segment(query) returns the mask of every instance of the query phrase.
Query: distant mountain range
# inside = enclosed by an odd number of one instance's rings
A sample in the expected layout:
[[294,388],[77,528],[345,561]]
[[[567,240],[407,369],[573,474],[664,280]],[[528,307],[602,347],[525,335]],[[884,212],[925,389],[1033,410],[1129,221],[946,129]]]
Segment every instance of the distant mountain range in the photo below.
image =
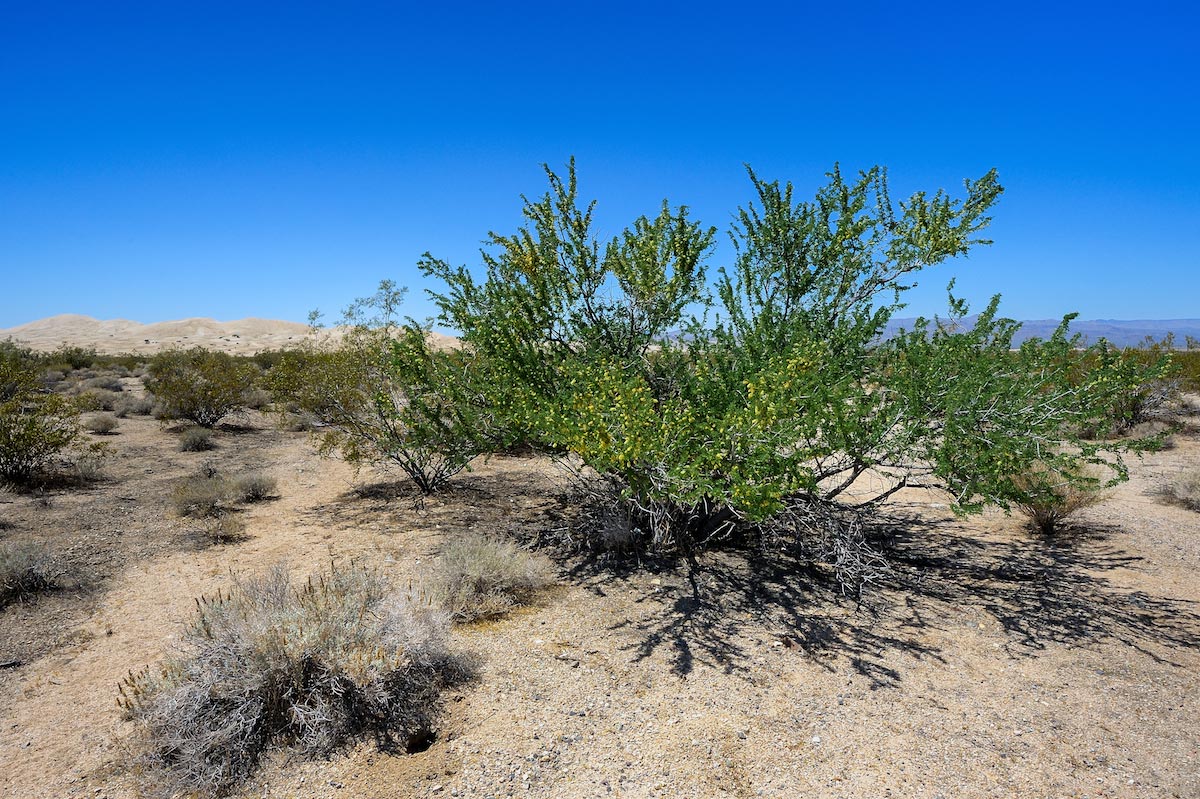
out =
[[[1075,319],[1070,326],[1071,334],[1081,334],[1085,343],[1091,344],[1102,338],[1119,347],[1138,346],[1149,336],[1159,341],[1169,333],[1174,333],[1177,347],[1183,348],[1186,335],[1200,340],[1200,319],[1148,320],[1087,320]],[[1024,320],[1020,330],[1014,338],[1014,346],[1030,338],[1048,338],[1057,328],[1061,320]],[[899,318],[891,320],[884,335],[890,337],[902,329],[912,329],[916,318]],[[972,327],[977,317],[972,316],[962,320],[965,326]]]

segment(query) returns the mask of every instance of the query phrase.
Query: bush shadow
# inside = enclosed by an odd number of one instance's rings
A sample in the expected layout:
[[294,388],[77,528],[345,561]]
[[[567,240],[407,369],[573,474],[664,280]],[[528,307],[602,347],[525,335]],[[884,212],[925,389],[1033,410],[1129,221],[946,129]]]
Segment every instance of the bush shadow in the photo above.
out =
[[750,673],[761,664],[764,653],[781,647],[801,654],[829,671],[849,667],[876,688],[899,685],[904,662],[945,660],[944,641],[980,618],[993,618],[1004,632],[1003,650],[1011,657],[1032,657],[1054,645],[1074,647],[1113,643],[1133,648],[1158,662],[1177,665],[1172,652],[1200,648],[1200,608],[1193,602],[1124,589],[1114,581],[1115,572],[1142,569],[1141,560],[1111,542],[1113,528],[1074,528],[1067,538],[1049,539],[1014,529],[992,536],[953,521],[931,521],[914,515],[892,514],[875,520],[876,545],[884,549],[893,570],[887,581],[859,599],[842,593],[826,570],[786,553],[744,548],[704,553],[693,567],[680,559],[648,556],[617,558],[589,553],[548,550],[571,580],[602,597],[613,590],[634,591],[641,616],[612,623],[609,629],[631,638],[626,648],[635,661],[664,655],[677,675],[688,676],[700,660],[729,672]]

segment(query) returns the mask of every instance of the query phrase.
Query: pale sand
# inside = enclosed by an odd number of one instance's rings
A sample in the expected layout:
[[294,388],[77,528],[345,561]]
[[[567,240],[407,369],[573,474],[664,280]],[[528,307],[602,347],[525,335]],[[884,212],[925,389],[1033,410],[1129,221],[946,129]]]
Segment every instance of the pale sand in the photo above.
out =
[[[237,354],[251,354],[265,350],[293,348],[320,335],[337,335],[337,329],[315,332],[306,324],[288,321],[253,318],[224,322],[208,318],[194,318],[145,324],[125,319],[99,320],[85,315],[63,314],[0,330],[0,340],[11,339],[38,351],[52,351],[64,345],[91,348],[102,354],[153,354],[166,349],[197,346]],[[453,347],[457,342],[453,337],[432,333],[429,338],[439,347]]]

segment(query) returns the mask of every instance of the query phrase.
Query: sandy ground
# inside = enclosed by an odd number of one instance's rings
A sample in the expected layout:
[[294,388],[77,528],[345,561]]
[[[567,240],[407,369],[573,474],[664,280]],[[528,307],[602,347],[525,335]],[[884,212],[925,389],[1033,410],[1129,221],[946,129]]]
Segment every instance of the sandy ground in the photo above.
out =
[[[545,548],[559,582],[539,603],[498,622],[455,629],[454,646],[480,658],[479,680],[450,694],[438,738],[426,753],[386,756],[367,743],[324,762],[275,757],[245,789],[245,797],[529,796],[534,797],[1198,797],[1200,785],[1200,514],[1158,503],[1153,490],[1183,468],[1200,468],[1200,437],[1193,429],[1174,448],[1133,463],[1133,478],[1058,541],[1042,540],[1002,513],[958,521],[933,494],[899,496],[893,506],[895,581],[859,604],[784,558],[763,563],[734,552],[708,554],[694,576],[679,562],[649,560],[607,564]],[[44,539],[71,564],[76,581],[64,590],[0,610],[0,660],[21,662],[0,672],[0,795],[15,798],[136,796],[136,785],[120,764],[130,729],[115,706],[116,682],[128,671],[156,661],[192,610],[194,598],[229,585],[231,572],[255,574],[282,560],[303,574],[334,558],[368,557],[404,579],[420,580],[445,537],[474,526],[531,540],[564,524],[564,482],[552,463],[539,457],[497,457],[460,477],[446,495],[421,504],[402,482],[316,457],[307,434],[278,431],[254,413],[219,432],[213,453],[177,452],[177,432],[145,417],[129,417],[108,441],[115,451],[103,484],[40,494],[0,494],[0,540]],[[208,461],[230,475],[262,469],[279,480],[279,498],[246,511],[247,541],[207,547],[169,509],[170,485]]]

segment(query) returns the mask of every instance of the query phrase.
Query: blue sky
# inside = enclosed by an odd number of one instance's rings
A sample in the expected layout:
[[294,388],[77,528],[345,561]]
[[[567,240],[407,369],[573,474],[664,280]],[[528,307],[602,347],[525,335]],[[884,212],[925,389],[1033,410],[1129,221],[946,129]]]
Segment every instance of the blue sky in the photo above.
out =
[[[419,317],[433,312],[414,264],[423,252],[474,266],[486,231],[511,232],[520,221],[520,196],[544,191],[541,162],[557,167],[576,156],[583,195],[599,200],[597,217],[605,237],[667,199],[725,230],[735,209],[752,198],[744,162],[764,177],[793,181],[800,197],[811,195],[835,160],[849,171],[877,163],[889,166],[894,198],[922,189],[951,188],[996,166],[1005,187],[990,234],[997,244],[926,274],[909,298],[912,314],[943,311],[945,283],[956,275],[958,292],[978,304],[1001,292],[1003,313],[1013,317],[1200,318],[1200,11],[1192,4],[840,4],[569,3],[519,4],[424,3],[0,2],[0,328],[63,312],[151,322],[193,316],[302,319],[314,306],[333,313],[387,276],[412,289],[405,310]],[[727,263],[731,250],[723,244],[709,265]]]

